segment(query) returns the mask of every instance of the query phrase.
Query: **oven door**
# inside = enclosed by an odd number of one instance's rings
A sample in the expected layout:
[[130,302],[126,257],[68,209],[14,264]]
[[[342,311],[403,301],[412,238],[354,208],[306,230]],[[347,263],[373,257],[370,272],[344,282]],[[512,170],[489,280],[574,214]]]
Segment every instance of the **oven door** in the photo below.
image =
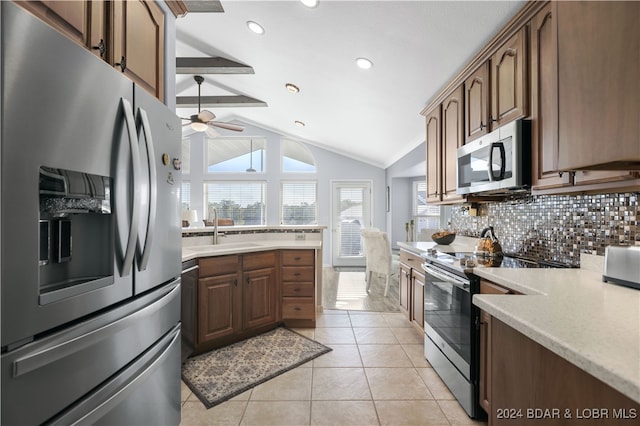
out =
[[472,344],[471,326],[472,304],[471,284],[469,280],[453,274],[428,263],[422,265],[425,272],[424,303],[424,322],[426,335],[458,370],[465,376],[467,380],[471,380]]

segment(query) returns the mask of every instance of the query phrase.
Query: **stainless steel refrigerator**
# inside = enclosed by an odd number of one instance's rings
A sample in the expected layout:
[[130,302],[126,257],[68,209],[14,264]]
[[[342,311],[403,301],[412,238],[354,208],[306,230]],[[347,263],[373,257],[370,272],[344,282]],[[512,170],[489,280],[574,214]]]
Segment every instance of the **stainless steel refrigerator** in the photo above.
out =
[[1,321],[1,425],[51,424],[176,425],[180,422],[180,283],[181,255],[179,202],[180,194],[180,120],[168,108],[101,60],[11,2],[1,2],[1,211],[0,215]]

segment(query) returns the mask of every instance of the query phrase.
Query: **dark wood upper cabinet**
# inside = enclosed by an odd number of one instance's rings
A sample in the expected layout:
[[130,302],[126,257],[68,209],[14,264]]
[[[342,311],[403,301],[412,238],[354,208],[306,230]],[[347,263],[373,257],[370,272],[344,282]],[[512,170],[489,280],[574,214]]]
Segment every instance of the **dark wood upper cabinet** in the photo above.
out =
[[465,197],[457,193],[457,149],[464,145],[464,114],[463,91],[463,87],[458,87],[442,104],[442,144],[441,174],[442,182],[441,186],[442,202],[462,201]]
[[531,99],[532,141],[532,189],[538,189],[553,188],[567,186],[572,186],[572,173],[559,173],[557,164],[558,152],[557,117],[557,42],[555,20],[550,3],[548,4],[531,19]]
[[15,3],[29,11],[62,33],[67,37],[86,48],[91,49],[96,55],[105,54],[105,50],[100,50],[100,45],[105,46],[106,32],[106,21],[105,2],[84,0],[62,1],[49,0],[47,1],[19,1]]
[[489,64],[485,62],[465,80],[464,86],[465,106],[465,120],[464,124],[465,138],[465,143],[484,135],[488,132],[489,89]]
[[527,47],[527,28],[523,27],[493,54],[490,60],[491,90],[491,113],[488,124],[491,130],[499,127],[513,120],[524,117],[528,114]]
[[164,102],[164,58],[165,16],[160,6],[153,0],[108,1],[100,0],[82,0],[64,1],[48,0],[46,1],[21,1],[15,2],[41,19],[113,66],[157,98]]
[[438,203],[441,199],[440,187],[441,175],[441,109],[439,104],[435,109],[426,116],[426,180],[427,192],[426,197],[427,203]]
[[573,2],[552,2],[553,13],[556,18],[558,46],[558,114],[559,143],[558,166],[559,170],[640,170],[640,63],[640,2],[599,2],[577,1]]
[[155,1],[131,0],[110,2],[112,9],[112,27],[110,63],[139,85],[159,99],[163,100],[164,58],[164,42],[165,24],[163,11]]

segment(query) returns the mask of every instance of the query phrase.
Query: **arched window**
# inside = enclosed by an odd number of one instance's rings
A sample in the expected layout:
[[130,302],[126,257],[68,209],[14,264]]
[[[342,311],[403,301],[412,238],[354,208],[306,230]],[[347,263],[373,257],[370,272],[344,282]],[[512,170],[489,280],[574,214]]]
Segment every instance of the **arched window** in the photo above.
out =
[[211,173],[221,172],[225,173],[256,172],[260,173],[265,171],[265,155],[266,143],[264,138],[215,138],[206,140],[206,172]]
[[302,143],[290,140],[283,139],[281,145],[282,171],[288,173],[298,173],[300,172],[315,173],[316,169],[315,160],[310,150]]

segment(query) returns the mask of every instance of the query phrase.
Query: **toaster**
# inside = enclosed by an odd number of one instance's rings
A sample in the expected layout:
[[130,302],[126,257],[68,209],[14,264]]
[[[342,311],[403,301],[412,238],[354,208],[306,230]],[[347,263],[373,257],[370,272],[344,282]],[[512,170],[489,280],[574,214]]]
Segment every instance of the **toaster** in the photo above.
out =
[[605,248],[605,261],[603,277],[602,278],[604,282],[608,282],[637,289],[640,289],[640,247],[634,246],[609,246]]

